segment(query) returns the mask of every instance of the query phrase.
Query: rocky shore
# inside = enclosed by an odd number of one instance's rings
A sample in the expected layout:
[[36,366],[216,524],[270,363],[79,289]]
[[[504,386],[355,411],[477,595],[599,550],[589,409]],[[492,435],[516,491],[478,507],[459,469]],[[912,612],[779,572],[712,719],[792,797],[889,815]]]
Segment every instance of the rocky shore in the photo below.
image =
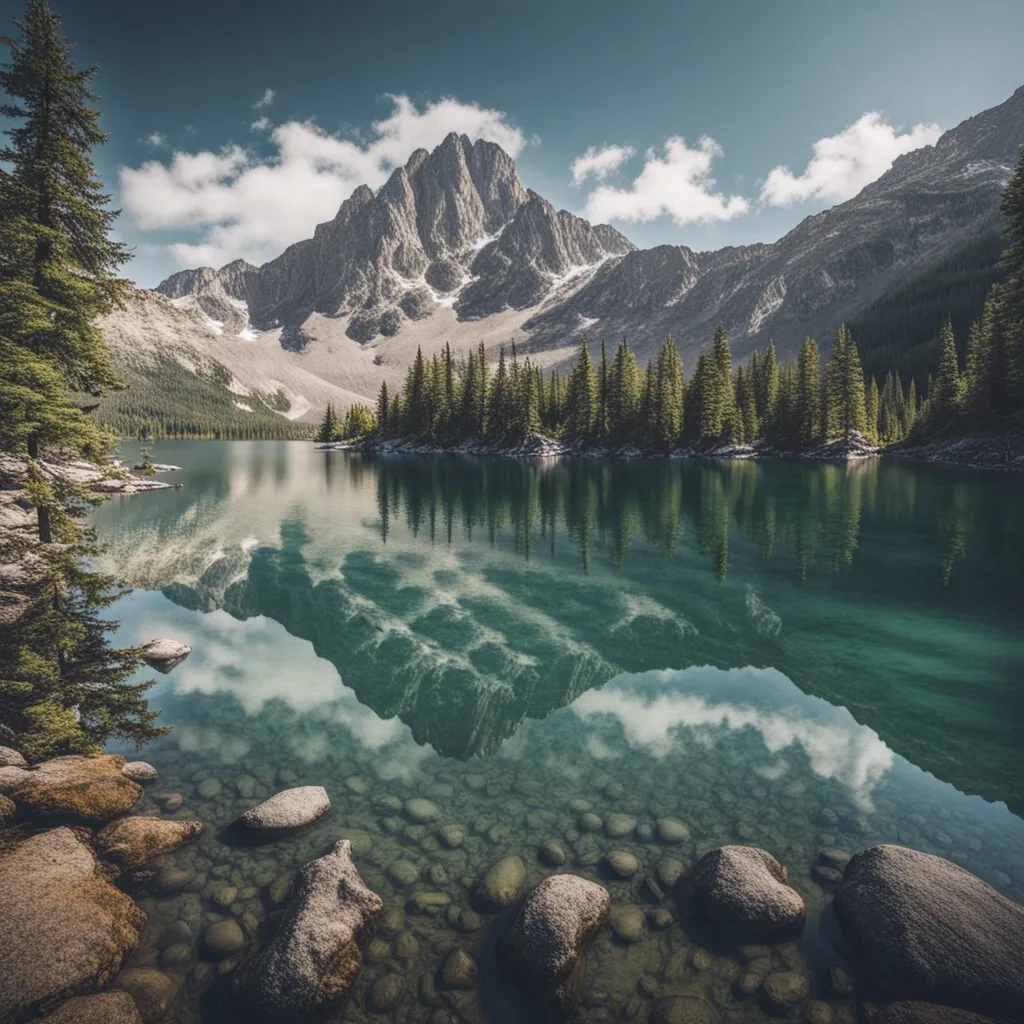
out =
[[[199,997],[218,1020],[279,1021],[318,1019],[443,1024],[484,1024],[492,998],[531,1020],[545,1003],[559,1019],[580,1024],[767,1024],[778,1021],[847,1024],[863,1019],[888,1024],[1004,1024],[1024,1016],[1024,908],[949,859],[888,843],[855,852],[823,846],[810,871],[817,885],[797,884],[773,853],[753,845],[702,845],[680,817],[647,818],[614,808],[631,805],[623,782],[593,780],[594,801],[576,797],[563,812],[527,778],[507,791],[496,774],[466,775],[464,794],[436,780],[403,786],[405,799],[357,774],[349,774],[336,801],[291,769],[251,768],[222,777],[163,751],[168,773],[116,756],[58,758],[30,768],[15,749],[2,747],[0,756],[0,915],[0,1023],[192,1022]],[[799,941],[806,919],[832,903],[840,932],[839,955],[806,960]],[[498,800],[522,837],[498,821],[462,817],[476,791]],[[269,853],[227,839],[226,827],[268,833]],[[839,816],[832,812],[827,827],[840,834]]]
[[[0,625],[14,621],[38,594],[45,581],[40,562],[33,552],[36,542],[36,520],[35,509],[24,488],[27,474],[27,463],[6,453],[0,453],[0,553],[13,546],[20,550],[15,557],[0,555]],[[127,495],[179,486],[151,477],[139,477],[127,472],[115,461],[106,470],[87,462],[67,461],[56,463],[41,460],[38,464],[43,475],[52,481],[81,485],[98,494],[107,495],[122,494]],[[160,472],[178,468],[161,466]]]
[[317,444],[317,450],[354,450],[385,454],[420,455],[452,454],[516,458],[559,458],[563,457],[606,458],[730,459],[791,458],[823,461],[852,461],[874,457],[883,453],[883,449],[859,435],[846,439],[837,439],[807,450],[794,452],[777,449],[760,440],[749,445],[721,445],[709,448],[680,447],[668,453],[661,450],[630,445],[606,446],[567,442],[541,434],[537,434],[515,443],[479,440],[473,440],[447,445],[415,439],[366,439]]

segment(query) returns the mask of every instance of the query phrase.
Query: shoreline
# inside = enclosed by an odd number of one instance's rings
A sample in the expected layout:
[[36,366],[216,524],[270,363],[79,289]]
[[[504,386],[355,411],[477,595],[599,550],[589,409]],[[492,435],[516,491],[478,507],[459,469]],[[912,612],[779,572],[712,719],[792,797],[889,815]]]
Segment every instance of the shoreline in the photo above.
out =
[[849,440],[837,439],[803,451],[779,450],[763,442],[740,445],[722,445],[702,450],[691,447],[679,447],[669,452],[633,445],[615,447],[566,442],[543,435],[535,435],[520,442],[510,443],[472,439],[452,445],[406,438],[384,439],[367,438],[314,444],[316,451],[355,451],[388,455],[464,455],[531,459],[589,458],[620,459],[644,458],[672,460],[701,459],[737,460],[793,460],[817,462],[854,462],[883,457],[980,470],[1013,472],[1024,470],[1024,445],[1015,438],[975,437],[907,446],[903,443],[889,446],[876,445],[857,435]]

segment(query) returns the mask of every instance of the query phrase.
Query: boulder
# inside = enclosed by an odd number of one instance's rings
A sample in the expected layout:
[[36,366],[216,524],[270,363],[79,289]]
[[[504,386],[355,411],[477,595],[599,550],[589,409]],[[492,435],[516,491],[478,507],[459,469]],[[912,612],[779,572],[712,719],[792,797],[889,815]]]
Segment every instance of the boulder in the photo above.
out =
[[170,851],[198,837],[203,830],[202,822],[195,820],[169,820],[137,816],[132,816],[116,820],[100,831],[96,839],[96,848],[101,858],[123,870],[139,867],[153,857]]
[[0,828],[5,828],[14,820],[17,809],[13,801],[8,797],[0,794]]
[[729,930],[748,936],[774,935],[796,929],[804,920],[805,908],[802,898],[787,882],[787,872],[772,855],[757,847],[726,846],[708,852],[695,865],[692,877],[694,901],[699,911],[710,921]]
[[129,993],[145,1024],[156,1024],[167,1016],[175,999],[178,989],[174,979],[161,971],[151,968],[129,968],[122,971],[113,982],[113,988]]
[[7,746],[0,746],[0,767],[12,767],[27,768],[28,764],[25,758],[16,750]]
[[235,920],[229,919],[211,924],[205,931],[203,936],[204,946],[207,952],[212,956],[218,959],[232,955],[242,950],[245,944],[245,938],[241,928]]
[[451,990],[475,988],[479,982],[479,968],[473,957],[462,949],[454,948],[449,951],[442,963],[439,974],[439,982],[443,988]]
[[29,777],[30,773],[27,769],[15,766],[5,766],[0,768],[0,793],[6,794],[18,787],[23,781]]
[[602,886],[571,874],[559,874],[548,877],[529,893],[501,944],[502,962],[512,975],[526,986],[563,1005],[574,999],[582,980],[585,948],[609,915],[611,908],[609,894]]
[[835,907],[842,929],[867,973],[867,980],[892,997],[947,1005],[991,1016],[1024,1019],[1024,907],[1010,901],[977,877],[945,859],[894,845],[879,845],[855,855],[847,865],[841,885],[835,896]]
[[143,660],[151,667],[163,673],[168,673],[191,653],[192,648],[181,642],[165,638],[158,638],[150,641],[142,647]]
[[329,812],[331,805],[326,790],[319,786],[306,786],[284,790],[243,813],[237,820],[236,825],[247,832],[272,835],[289,831],[309,825],[319,820]]
[[294,882],[293,894],[274,938],[264,952],[243,963],[235,974],[234,987],[239,999],[254,1010],[270,1016],[303,1020],[347,993],[363,963],[362,947],[368,942],[383,906],[381,899],[364,884],[352,860],[350,842],[342,839],[324,856],[302,867]]
[[519,856],[509,856],[499,861],[491,867],[477,886],[476,899],[480,909],[486,912],[496,912],[506,909],[515,902],[525,881],[526,873],[525,865]]
[[143,1024],[142,1018],[136,1005],[128,992],[116,990],[102,993],[75,997],[63,1003],[51,1014],[36,1023],[38,1024]]
[[1002,1024],[990,1017],[951,1007],[913,1001],[899,1001],[883,1005],[867,1004],[863,1006],[864,1017],[868,1024]]
[[[142,788],[121,773],[126,760],[118,755],[105,755],[94,758],[74,755],[51,759],[20,775],[9,785],[0,780],[0,786],[29,817],[54,817],[79,819],[91,823],[105,822],[130,810],[144,794]],[[15,768],[0,769],[0,773],[21,771]]]
[[34,835],[0,852],[0,962],[3,966],[3,982],[0,986],[0,1020],[17,1019],[56,1001],[95,989],[107,983],[120,968],[125,955],[137,945],[147,917],[132,900],[105,880],[93,851],[72,828],[62,827]]
[[128,778],[139,783],[143,783],[156,780],[159,776],[158,771],[149,763],[142,761],[133,761],[125,764],[122,773]]

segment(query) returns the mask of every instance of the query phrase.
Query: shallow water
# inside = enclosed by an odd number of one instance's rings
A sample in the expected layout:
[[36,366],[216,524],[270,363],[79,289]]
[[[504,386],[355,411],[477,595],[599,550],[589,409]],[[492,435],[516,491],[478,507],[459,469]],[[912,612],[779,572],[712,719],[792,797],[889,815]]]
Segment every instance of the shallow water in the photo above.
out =
[[[848,467],[783,463],[525,462],[448,457],[375,459],[288,443],[163,442],[153,458],[182,465],[180,490],[113,499],[93,515],[111,564],[139,589],[115,607],[126,643],[164,635],[188,642],[195,651],[151,692],[173,734],[144,750],[163,777],[149,791],[184,795],[181,812],[209,824],[201,841],[160,861],[193,874],[186,892],[138,898],[152,919],[135,963],[157,965],[167,926],[180,918],[195,932],[231,914],[253,942],[265,942],[274,925],[267,885],[346,835],[354,837],[360,873],[384,900],[389,920],[339,1021],[537,1020],[538,1009],[498,979],[491,950],[503,920],[464,914],[479,876],[508,853],[523,857],[531,886],[552,870],[573,870],[610,888],[614,916],[630,906],[671,911],[670,928],[649,916],[641,940],[627,944],[607,926],[590,950],[583,994],[589,1020],[647,1019],[658,997],[677,992],[701,993],[725,1022],[769,1020],[760,1002],[736,991],[745,955],[702,928],[672,896],[655,905],[642,886],[668,857],[689,866],[703,851],[732,841],[762,846],[780,858],[809,907],[800,940],[774,948],[773,961],[810,973],[813,997],[829,1001],[839,1021],[853,1011],[826,986],[829,966],[848,965],[828,908],[830,896],[810,873],[819,849],[898,842],[951,858],[1024,903],[1024,783],[1020,770],[1024,486],[1018,478],[877,461]],[[283,786],[321,783],[332,797],[332,815],[305,832],[268,846],[240,849],[220,830],[241,811]],[[207,960],[200,945],[167,970],[181,987],[177,1020],[227,1021],[218,991],[233,963]],[[430,980],[453,945],[470,951],[483,965],[482,989],[439,993]],[[635,854],[640,870],[629,880],[610,879],[601,858],[613,849]],[[664,815],[684,821],[691,837],[675,846],[657,842],[650,829]],[[402,979],[397,1006],[377,1011],[370,988],[387,973]],[[441,808],[436,822],[414,824],[402,810],[410,797],[427,797]],[[563,846],[567,867],[546,868],[537,855],[545,839]],[[438,835],[442,825],[460,825],[464,842],[448,850]],[[418,892],[444,893],[451,903],[424,914]],[[616,837],[612,813],[636,818],[635,829]],[[581,829],[585,811],[603,818],[598,832]],[[203,798],[198,784],[212,777],[220,792]]]

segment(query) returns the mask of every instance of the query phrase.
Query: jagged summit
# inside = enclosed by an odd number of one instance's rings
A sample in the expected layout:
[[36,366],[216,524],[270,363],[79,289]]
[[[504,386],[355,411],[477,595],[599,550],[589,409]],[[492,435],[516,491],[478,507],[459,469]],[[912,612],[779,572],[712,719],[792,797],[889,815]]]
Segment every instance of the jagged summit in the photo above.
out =
[[207,315],[219,321],[229,314],[224,298],[244,302],[253,329],[299,328],[311,313],[348,318],[347,336],[361,342],[397,334],[405,323],[422,319],[444,306],[457,309],[459,317],[481,317],[505,308],[524,308],[538,302],[571,267],[596,266],[609,256],[632,250],[630,242],[608,225],[595,228],[565,210],[556,214],[550,204],[522,187],[512,159],[496,144],[451,132],[432,152],[417,149],[403,166],[396,168],[376,193],[361,185],[341,205],[333,220],[318,225],[312,238],[289,247],[281,256],[257,268],[239,259],[218,270],[203,268],[174,274],[156,289],[174,300],[192,296]]

